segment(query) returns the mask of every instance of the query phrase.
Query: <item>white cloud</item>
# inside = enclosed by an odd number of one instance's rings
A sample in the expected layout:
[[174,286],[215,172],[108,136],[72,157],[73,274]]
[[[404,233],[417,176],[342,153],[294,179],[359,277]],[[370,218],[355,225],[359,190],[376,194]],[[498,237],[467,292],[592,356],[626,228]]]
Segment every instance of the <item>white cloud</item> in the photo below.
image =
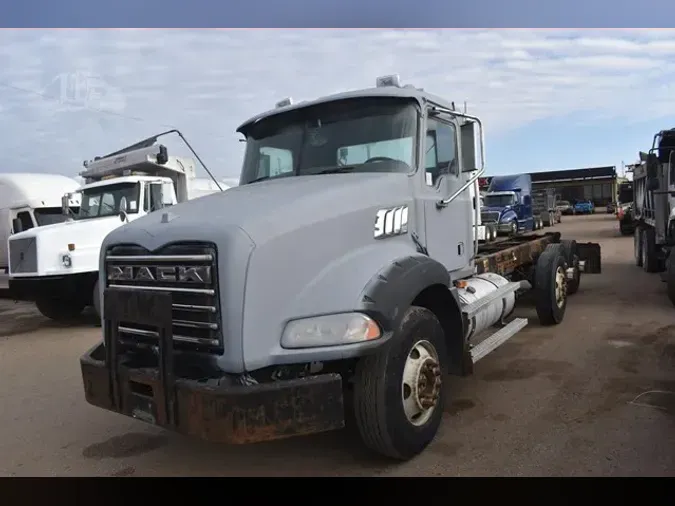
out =
[[193,31],[127,30],[0,31],[0,127],[3,133],[0,170],[40,170],[67,173],[78,172],[82,160],[111,151],[173,125],[183,131],[220,179],[237,175],[243,147],[233,129],[250,116],[267,109],[286,95],[302,101],[335,92],[372,86],[377,75],[400,73],[403,80],[461,104],[466,99],[472,112],[483,117],[488,139],[540,119],[566,116],[578,121],[635,121],[657,119],[675,111],[675,30],[644,31],[446,30],[304,30],[205,30]]

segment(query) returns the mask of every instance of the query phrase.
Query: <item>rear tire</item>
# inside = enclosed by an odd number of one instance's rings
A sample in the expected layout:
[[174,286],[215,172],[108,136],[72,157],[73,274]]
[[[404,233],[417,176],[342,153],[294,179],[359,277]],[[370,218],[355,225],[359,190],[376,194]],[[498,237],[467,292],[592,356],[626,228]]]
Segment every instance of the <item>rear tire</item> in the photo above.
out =
[[621,235],[626,236],[628,236],[634,233],[633,229],[630,225],[625,223],[622,219],[619,223],[619,227]]
[[642,267],[643,258],[642,255],[642,242],[643,244],[642,235],[642,230],[640,226],[636,226],[633,233],[634,239],[634,256],[635,266]]
[[377,453],[396,460],[408,460],[422,452],[433,440],[438,430],[443,415],[444,381],[447,370],[447,355],[444,332],[436,316],[426,308],[412,306],[405,312],[401,324],[390,342],[377,352],[360,360],[355,370],[353,403],[356,424],[364,444]]
[[562,246],[558,244],[549,244],[545,250],[538,258],[535,270],[535,307],[541,325],[553,325],[561,323],[564,318],[567,301],[567,283],[566,272],[567,264]]
[[575,294],[578,290],[580,285],[581,274],[577,245],[576,240],[562,240],[560,243],[562,247],[568,266],[574,269],[574,278],[571,280],[567,279],[567,295]]
[[643,230],[642,237],[642,266],[645,272],[652,273],[659,271],[659,263],[656,252],[655,233],[654,228],[648,227]]
[[37,299],[36,306],[39,312],[44,316],[52,320],[62,323],[71,323],[78,319],[87,304],[81,301],[46,298]]

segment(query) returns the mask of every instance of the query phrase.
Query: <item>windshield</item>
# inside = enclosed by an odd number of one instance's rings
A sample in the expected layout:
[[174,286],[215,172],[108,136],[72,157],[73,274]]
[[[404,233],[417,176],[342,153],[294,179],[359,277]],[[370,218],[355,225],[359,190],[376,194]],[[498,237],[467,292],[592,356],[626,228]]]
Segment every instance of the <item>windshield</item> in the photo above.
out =
[[[44,226],[63,222],[67,220],[69,216],[64,215],[61,208],[52,207],[54,208],[36,208],[33,213],[37,223],[37,226]],[[69,208],[75,213],[80,208],[74,207]]]
[[242,175],[241,185],[262,179],[336,172],[410,172],[414,166],[415,158],[414,151],[418,114],[416,106],[409,100],[385,98],[362,98],[336,101],[291,111],[269,117],[247,128],[247,144]]
[[513,195],[484,195],[484,205],[488,207],[505,207],[514,204],[514,200],[515,200]]
[[140,185],[139,183],[118,183],[86,189],[82,190],[81,206],[75,219],[87,219],[119,215],[120,211],[120,204],[122,197],[126,197],[127,205],[126,213],[131,214],[138,213],[138,204]]

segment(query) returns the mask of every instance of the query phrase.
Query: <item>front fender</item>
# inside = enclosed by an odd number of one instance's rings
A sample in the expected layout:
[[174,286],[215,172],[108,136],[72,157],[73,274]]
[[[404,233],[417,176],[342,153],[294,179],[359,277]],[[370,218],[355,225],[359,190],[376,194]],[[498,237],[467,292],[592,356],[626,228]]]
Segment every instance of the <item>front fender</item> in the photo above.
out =
[[385,332],[393,331],[398,326],[405,311],[412,303],[417,295],[428,287],[435,285],[442,285],[446,287],[450,286],[450,277],[446,268],[436,260],[418,253],[399,258],[385,266],[374,276],[370,280],[361,293],[360,302],[358,309],[373,316],[383,328]]

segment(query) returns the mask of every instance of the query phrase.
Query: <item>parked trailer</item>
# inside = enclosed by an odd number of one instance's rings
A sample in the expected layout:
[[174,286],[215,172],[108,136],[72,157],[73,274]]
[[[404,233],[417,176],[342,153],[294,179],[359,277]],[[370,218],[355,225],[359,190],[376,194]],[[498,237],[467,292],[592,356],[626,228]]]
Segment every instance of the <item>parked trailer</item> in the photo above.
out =
[[675,129],[659,131],[654,137],[652,147],[648,153],[640,152],[641,165],[635,166],[633,173],[633,188],[634,196],[633,209],[635,226],[634,237],[634,249],[635,263],[647,272],[660,272],[662,281],[667,282],[667,289],[670,300],[675,306],[675,255],[671,254],[675,241],[675,156]]
[[[239,126],[247,142],[239,186],[220,194],[178,205],[167,211],[152,213],[110,233],[103,243],[100,268],[104,305],[103,341],[80,358],[86,401],[96,406],[214,442],[249,443],[342,428],[347,416],[352,417],[366,447],[398,461],[409,459],[423,451],[439,431],[448,386],[446,374],[469,375],[477,362],[527,325],[528,319],[512,317],[518,295],[532,288],[539,322],[555,326],[564,319],[569,295],[578,289],[581,272],[600,272],[600,246],[561,239],[560,233],[523,235],[506,242],[481,246],[472,234],[480,210],[470,197],[484,171],[482,126],[479,118],[456,111],[452,103],[411,86],[401,86],[397,75],[377,78],[377,87],[294,104],[289,99]],[[273,176],[262,169],[258,159],[273,146],[285,171]],[[200,281],[155,276],[189,269],[199,275]],[[186,337],[186,324],[191,322],[193,333]]]
[[561,220],[561,212],[556,207],[558,199],[554,188],[547,188],[545,189],[532,190],[532,198],[533,214],[540,219],[541,227],[551,227],[560,222]]

